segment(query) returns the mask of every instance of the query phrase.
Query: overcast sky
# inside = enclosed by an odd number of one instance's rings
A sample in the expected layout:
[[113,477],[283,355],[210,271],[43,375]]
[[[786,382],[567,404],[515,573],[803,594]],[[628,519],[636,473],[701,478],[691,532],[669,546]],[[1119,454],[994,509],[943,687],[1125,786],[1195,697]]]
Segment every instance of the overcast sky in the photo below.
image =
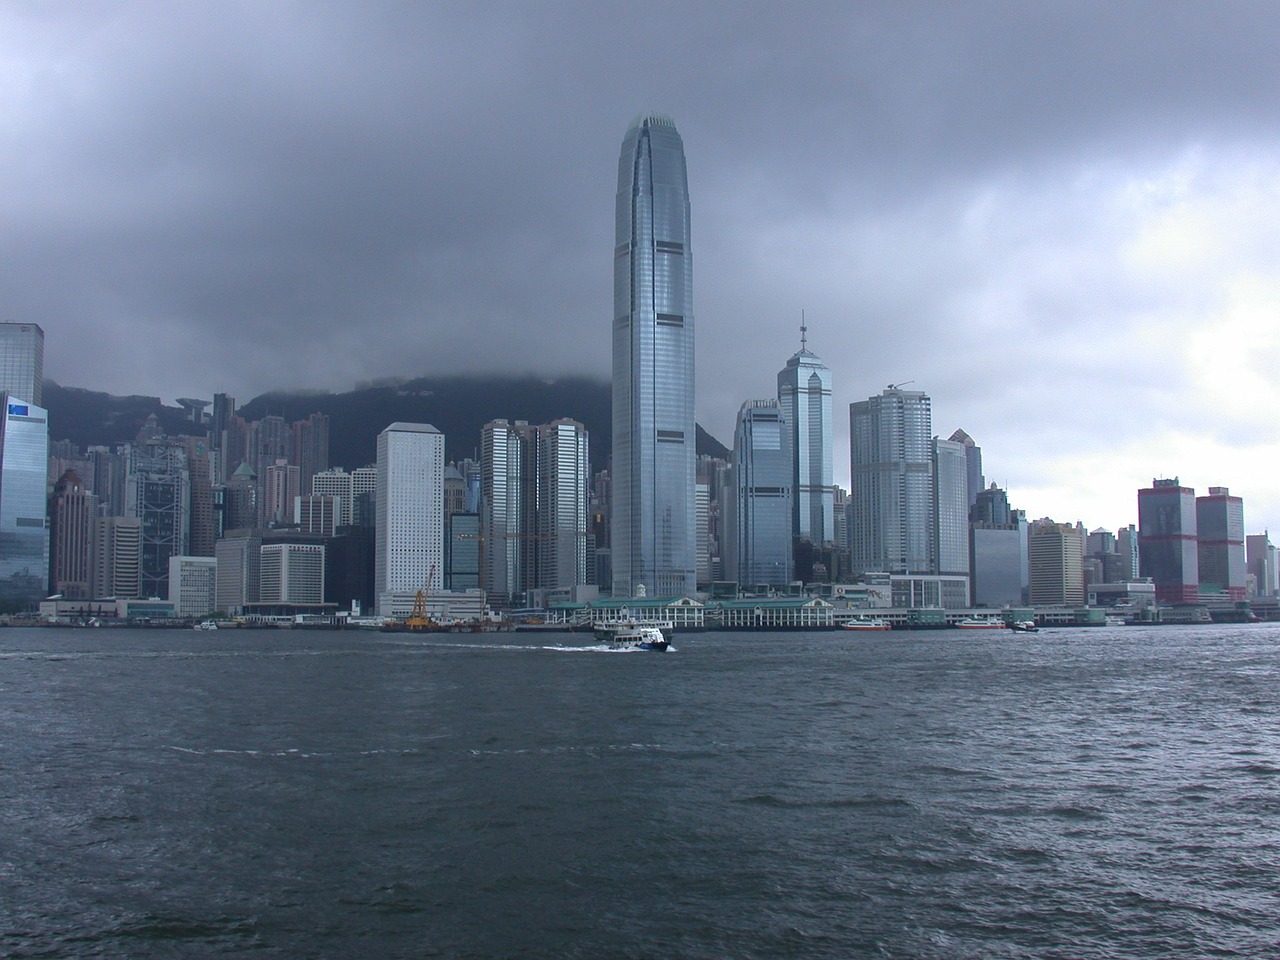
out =
[[727,443],[741,402],[775,395],[777,372],[797,348],[803,310],[811,347],[834,372],[837,482],[848,483],[848,404],[905,380],[932,397],[935,434],[963,427],[983,448],[985,470],[1027,514],[1109,528],[1136,521],[1136,488],[1173,475],[1199,491],[1221,484],[1244,497],[1248,531],[1280,530],[1280,8],[1273,3],[980,3],[468,3],[161,2],[4,5],[0,10],[0,320],[41,323],[46,332],[46,375],[66,385],[164,398],[230,392],[242,401],[275,388],[346,389],[371,379],[462,371],[609,375],[614,200],[618,151],[630,119],[651,109],[671,115],[685,140],[692,202],[699,421]]

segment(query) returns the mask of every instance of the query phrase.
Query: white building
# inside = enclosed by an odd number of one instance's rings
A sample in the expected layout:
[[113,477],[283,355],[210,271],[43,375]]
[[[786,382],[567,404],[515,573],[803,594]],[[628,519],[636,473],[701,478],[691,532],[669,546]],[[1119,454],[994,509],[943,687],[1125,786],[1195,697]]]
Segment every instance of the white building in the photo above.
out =
[[324,600],[325,551],[323,544],[268,543],[261,546],[260,573],[260,601],[264,603],[285,604],[322,604]]
[[175,616],[182,618],[193,618],[204,617],[216,609],[215,597],[217,561],[212,557],[203,557],[176,555],[169,558],[168,589],[168,599],[174,606]]
[[377,445],[375,592],[379,616],[387,616],[397,594],[411,596],[419,590],[440,591],[443,586],[443,507],[444,435],[430,424],[396,422],[379,433]]

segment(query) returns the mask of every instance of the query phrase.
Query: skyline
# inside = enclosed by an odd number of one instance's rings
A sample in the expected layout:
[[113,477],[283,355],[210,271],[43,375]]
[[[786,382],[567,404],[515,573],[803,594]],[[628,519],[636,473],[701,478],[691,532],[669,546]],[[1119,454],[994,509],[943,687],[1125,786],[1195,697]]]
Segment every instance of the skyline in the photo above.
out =
[[6,95],[2,321],[41,324],[47,336],[46,376],[61,383],[123,394],[250,396],[285,388],[338,389],[381,377],[494,370],[609,376],[609,221],[618,130],[649,108],[671,115],[686,139],[698,234],[698,421],[725,442],[742,401],[769,394],[778,366],[797,349],[803,310],[811,349],[832,372],[835,481],[848,488],[848,406],[904,381],[931,396],[937,434],[964,428],[983,449],[985,471],[1027,515],[1112,529],[1137,520],[1135,491],[1174,475],[1200,492],[1221,484],[1244,499],[1248,530],[1280,529],[1280,477],[1274,476],[1280,275],[1273,253],[1280,224],[1278,21],[1266,7],[1140,2],[1112,10],[1067,4],[806,5],[799,8],[661,5],[592,18],[587,4],[523,5],[483,14],[458,6],[358,8],[333,4],[154,5],[120,3],[73,9],[32,6],[1,11]]

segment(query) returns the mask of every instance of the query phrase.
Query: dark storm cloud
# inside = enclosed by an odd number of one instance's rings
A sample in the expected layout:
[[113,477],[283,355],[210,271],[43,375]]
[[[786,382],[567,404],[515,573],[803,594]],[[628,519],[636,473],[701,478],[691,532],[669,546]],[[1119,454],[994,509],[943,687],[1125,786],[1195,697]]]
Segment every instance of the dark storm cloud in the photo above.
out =
[[[225,389],[244,397],[275,387],[342,387],[373,377],[462,369],[608,372],[613,201],[618,144],[633,114],[653,108],[673,115],[686,141],[693,197],[701,420],[725,437],[741,400],[770,394],[776,372],[797,344],[800,310],[810,318],[811,344],[836,372],[837,429],[847,402],[906,378],[932,393],[941,434],[957,419],[985,444],[1017,457],[1035,436],[1002,413],[1005,404],[1036,412],[1082,445],[1125,394],[1062,399],[1105,375],[1117,390],[1128,381],[1153,419],[1117,430],[1131,440],[1161,425],[1170,391],[1193,390],[1195,370],[1172,359],[1157,379],[1123,361],[1155,323],[1199,297],[1207,317],[1244,288],[1226,265],[1247,261],[1270,225],[1236,239],[1219,272],[1189,293],[1180,286],[1203,265],[1161,268],[1195,224],[1188,203],[1217,225],[1242,197],[1267,195],[1239,171],[1261,162],[1266,183],[1277,143],[1279,19],[1267,4],[1079,3],[689,4],[140,3],[10,7],[0,15],[4,72],[0,270],[7,319],[40,321],[48,333],[47,372],[67,384],[169,397]],[[1031,462],[1010,472],[1033,490],[1044,486]],[[1061,376],[1026,374],[1051,350]],[[983,376],[995,355],[1004,358],[1002,377]]]

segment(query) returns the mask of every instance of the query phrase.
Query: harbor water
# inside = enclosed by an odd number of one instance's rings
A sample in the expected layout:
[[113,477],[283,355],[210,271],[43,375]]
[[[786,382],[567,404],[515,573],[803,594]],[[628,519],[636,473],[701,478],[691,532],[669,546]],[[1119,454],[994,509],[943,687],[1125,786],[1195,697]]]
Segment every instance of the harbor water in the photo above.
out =
[[578,635],[413,636],[355,632],[2,629],[0,642],[0,956],[20,958],[420,958],[1129,958],[1278,956],[1280,944],[1280,625],[1052,629],[1030,636],[994,631],[677,634],[672,652],[611,652]]

